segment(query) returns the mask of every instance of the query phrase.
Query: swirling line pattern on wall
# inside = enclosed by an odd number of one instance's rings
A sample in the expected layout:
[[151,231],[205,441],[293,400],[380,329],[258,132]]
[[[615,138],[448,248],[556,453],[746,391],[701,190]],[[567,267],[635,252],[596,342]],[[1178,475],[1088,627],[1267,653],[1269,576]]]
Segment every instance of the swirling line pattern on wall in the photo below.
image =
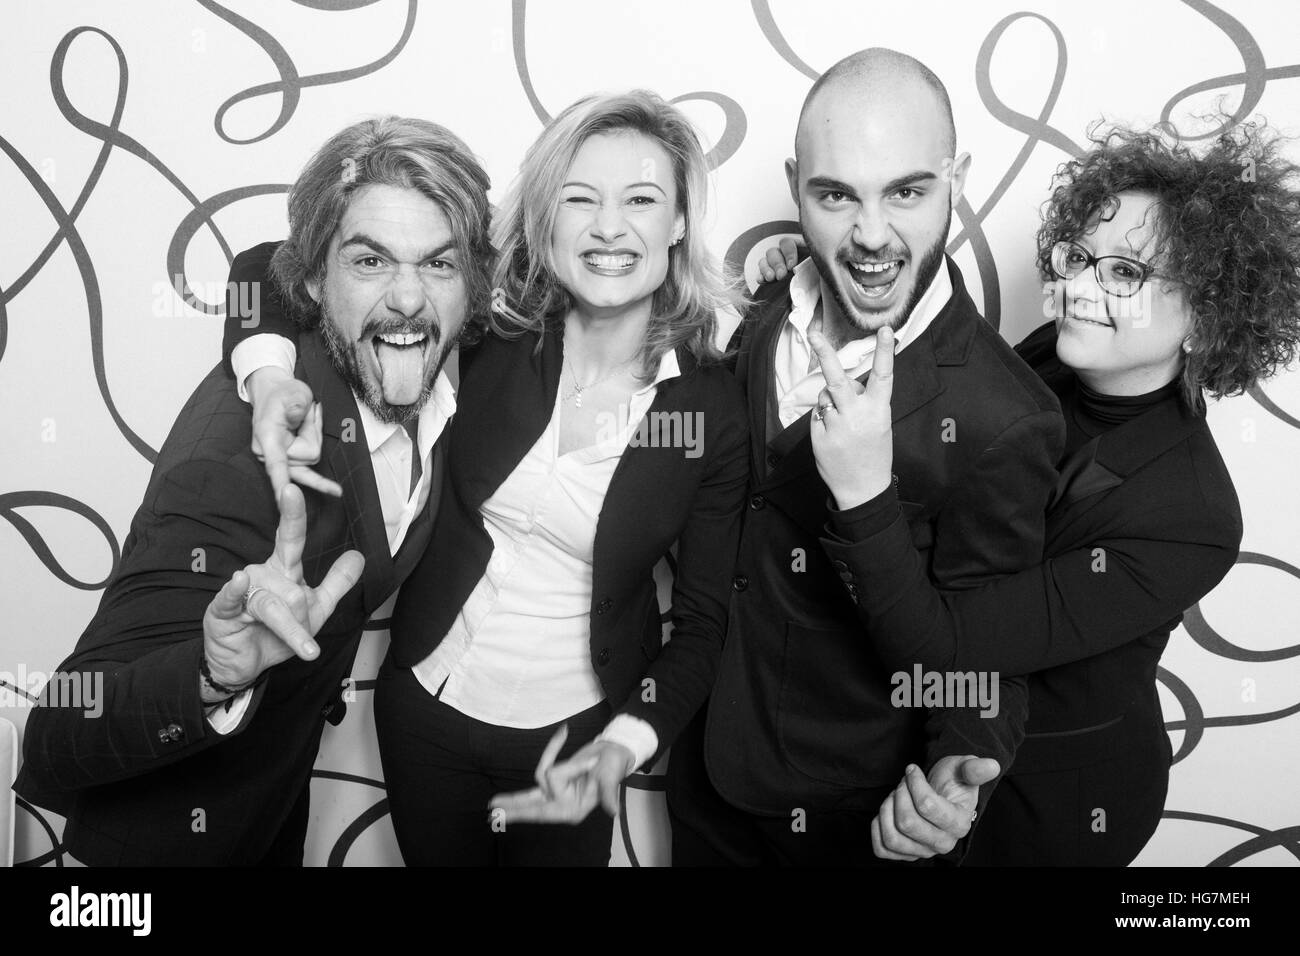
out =
[[[122,129],[128,101],[128,57],[119,41],[101,26],[83,25],[65,32],[50,58],[48,85],[57,110],[68,125],[101,145],[71,205],[65,208],[31,160],[2,135],[0,148],[54,222],[53,232],[8,286],[0,288],[0,361],[27,361],[8,352],[12,305],[66,243],[82,290],[96,387],[105,409],[128,446],[150,463],[157,453],[126,421],[114,400],[105,356],[102,299],[94,255],[77,222],[99,184],[114,148],[141,161],[190,205],[167,239],[163,278],[185,305],[203,315],[222,315],[224,301],[205,302],[186,278],[185,255],[198,232],[206,228],[229,263],[233,251],[215,220],[217,213],[245,200],[286,192],[284,183],[249,183],[216,191],[205,200],[138,139]],[[1050,16],[1017,10],[994,23],[978,46],[973,82],[987,114],[1023,141],[977,208],[964,197],[955,210],[959,230],[946,247],[951,255],[968,246],[977,268],[986,317],[997,328],[1001,322],[1001,280],[984,224],[1040,148],[1055,150],[1064,159],[1080,155],[1085,147],[1051,124],[1070,72],[1068,36]],[[396,64],[416,32],[417,4],[408,0],[401,32],[382,55],[362,65],[302,74],[281,41],[264,27],[212,0],[198,0],[198,6],[263,51],[279,78],[231,93],[217,108],[211,127],[222,144],[247,146],[268,140],[289,126],[307,89],[348,83]],[[1260,102],[1269,84],[1300,78],[1300,64],[1269,66],[1258,43],[1241,21],[1205,0],[1182,0],[1184,7],[1231,42],[1241,58],[1242,70],[1204,78],[1170,94],[1159,116],[1166,124],[1189,99],[1209,91],[1241,88],[1241,99],[1229,123],[1243,122]],[[88,548],[107,542],[114,571],[121,552],[110,523],[86,502],[48,490],[0,493],[0,514],[52,578],[73,589],[98,590],[109,580],[82,581],[64,567],[37,526],[14,510],[31,506],[51,507],[81,516],[95,529],[83,536]],[[1007,30],[1026,20],[1041,28],[1055,50],[1055,62],[1034,116],[1009,106],[993,84],[993,66]],[[1190,684],[1162,666],[1157,678],[1183,711],[1165,727],[1183,735],[1173,759],[1182,763],[1205,741],[1208,730],[1254,726],[1300,714],[1300,702],[1251,714],[1207,715]],[[111,115],[103,122],[74,108],[68,90],[69,56],[78,38],[93,34],[109,45],[117,68]],[[313,774],[318,781],[382,792],[349,817],[336,820],[331,842],[317,854],[326,865],[343,865],[362,837],[388,817],[382,779],[320,765]],[[1229,866],[1278,847],[1300,861],[1300,827],[1267,828],[1222,816],[1169,809],[1165,819],[1242,831],[1250,836],[1207,862],[1212,866]],[[750,122],[740,101],[725,91],[698,88],[672,97],[675,103],[708,102],[723,112],[722,132],[709,153],[710,168],[719,169],[739,153],[749,136]],[[1220,660],[1274,664],[1300,656],[1300,645],[1254,650],[1233,643],[1212,626],[1198,604],[1188,610],[1184,624],[1194,643]],[[554,115],[538,94],[528,55],[526,0],[512,0],[509,11],[511,51],[518,90],[540,125]],[[751,0],[751,15],[768,49],[750,52],[777,57],[798,78],[814,79],[819,73],[790,44],[768,0]],[[725,261],[732,273],[741,273],[748,257],[774,236],[798,231],[797,221],[773,219],[747,226],[726,246]],[[65,865],[57,821],[19,798],[33,837],[48,841],[19,866]],[[259,131],[239,137],[228,131],[229,112],[237,106],[278,94],[279,112]],[[294,0],[302,8],[327,14],[374,7],[384,0]],[[1249,393],[1258,407],[1291,428],[1300,428],[1300,421],[1258,386]],[[1272,555],[1243,551],[1238,564],[1268,567],[1296,579],[1300,569]],[[625,810],[628,790],[661,794],[664,782],[657,775],[633,775],[619,796]],[[632,866],[641,862],[627,811],[615,836]],[[355,692],[374,690],[373,674],[355,673]],[[388,619],[373,620],[366,633],[386,632]],[[342,726],[355,725],[363,708],[354,706]],[[1187,140],[1208,138],[1224,131],[1217,127]]]

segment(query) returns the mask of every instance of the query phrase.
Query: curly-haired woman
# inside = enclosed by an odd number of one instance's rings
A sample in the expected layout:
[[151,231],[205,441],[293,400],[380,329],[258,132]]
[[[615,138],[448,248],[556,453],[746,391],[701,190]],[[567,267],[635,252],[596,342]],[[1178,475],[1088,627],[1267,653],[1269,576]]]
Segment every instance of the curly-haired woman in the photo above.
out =
[[[1220,582],[1236,560],[1243,527],[1234,486],[1205,420],[1204,398],[1240,394],[1293,359],[1300,336],[1300,200],[1294,166],[1278,156],[1278,143],[1264,128],[1247,125],[1197,152],[1154,133],[1118,129],[1096,139],[1090,152],[1060,168],[1038,237],[1038,266],[1050,290],[1053,319],[1023,341],[1017,351],[1057,393],[1067,424],[1067,447],[1048,517],[1044,563],[980,588],[946,593],[931,587],[890,484],[889,416],[879,414],[889,388],[835,397],[813,442],[825,474],[828,455],[852,457],[877,494],[856,508],[835,514],[826,547],[859,581],[859,615],[882,657],[900,671],[990,671],[1031,677],[1027,737],[975,829],[966,865],[1127,865],[1155,831],[1163,810],[1172,756],[1155,685],[1159,659],[1182,614]],[[934,821],[952,809],[910,768],[881,809],[874,833],[877,854],[896,859],[933,856]]]

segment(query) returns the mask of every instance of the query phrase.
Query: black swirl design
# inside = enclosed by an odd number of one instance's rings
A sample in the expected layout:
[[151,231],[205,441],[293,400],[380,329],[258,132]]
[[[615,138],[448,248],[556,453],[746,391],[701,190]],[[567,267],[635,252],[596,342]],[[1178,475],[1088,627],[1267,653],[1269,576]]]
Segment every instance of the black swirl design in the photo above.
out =
[[[127,164],[143,163],[167,191],[183,198],[187,209],[171,231],[159,230],[167,250],[157,265],[186,306],[210,317],[223,314],[224,301],[207,302],[186,275],[185,256],[204,229],[229,262],[233,252],[215,217],[244,200],[285,193],[284,183],[245,183],[222,189],[192,188],[142,140],[124,130],[130,73],[122,43],[99,26],[81,25],[62,34],[50,58],[47,82],[58,117],[70,128],[98,143],[93,161],[67,207],[14,142],[0,135],[0,150],[29,186],[45,211],[39,224],[25,224],[41,246],[0,292],[0,361],[14,361],[9,332],[13,303],[52,263],[65,244],[77,274],[66,283],[82,295],[96,390],[111,420],[133,451],[151,463],[157,452],[125,421],[116,404],[106,360],[100,273],[105,270],[78,224],[114,152]],[[984,226],[1032,161],[1047,155],[1064,160],[1081,154],[1083,147],[1053,120],[1060,102],[1089,64],[1071,63],[1071,36],[1045,14],[1025,10],[992,19],[976,51],[974,74],[961,80],[974,85],[983,109],[1013,138],[1014,154],[984,197],[963,197],[954,210],[958,230],[946,248],[951,255],[968,246],[977,268],[985,316],[996,329],[1003,313],[1003,280]],[[232,29],[221,32],[234,49],[252,44],[267,58],[276,78],[231,92],[214,112],[210,145],[249,145],[268,141],[289,127],[308,90],[349,83],[388,68],[407,70],[402,81],[422,78],[421,67],[403,54],[413,37],[417,3],[406,0],[402,28],[381,56],[369,62],[303,75],[279,36],[215,0],[198,0],[198,7]],[[120,561],[120,545],[107,520],[88,504],[50,490],[0,492],[0,517],[18,533],[7,539],[31,550],[56,585],[85,591],[103,588]],[[1256,38],[1241,20],[1205,0],[1186,0],[1171,9],[1170,24],[1187,46],[1228,39],[1241,63],[1170,92],[1158,119],[1174,132],[1173,119],[1196,97],[1219,90],[1240,92],[1240,101],[1225,123],[1184,140],[1207,139],[1250,117],[1271,85],[1300,79],[1300,64],[1269,65]],[[1162,667],[1156,678],[1175,699],[1182,713],[1165,724],[1168,733],[1183,733],[1173,762],[1184,762],[1210,733],[1246,737],[1247,729],[1300,715],[1300,701],[1253,714],[1207,714],[1187,676]],[[79,581],[57,557],[35,523],[20,511],[32,507],[57,508],[85,519],[84,546],[97,550],[103,538],[111,558],[109,574],[101,581]],[[710,169],[720,169],[737,154],[749,136],[754,94],[738,81],[733,88],[710,90],[685,81],[687,92],[665,91],[676,104],[709,104],[723,112],[722,133],[707,154]],[[1056,58],[1039,83],[1026,76],[1033,108],[1021,113],[1006,101],[1024,102],[1026,92],[995,89],[993,66],[1006,60],[1005,34],[1024,20]],[[362,809],[330,831],[326,865],[343,866],[360,839],[389,814],[383,780],[320,765],[313,776],[337,786],[358,786],[379,792]],[[1231,866],[1278,847],[1300,861],[1300,826],[1267,827],[1210,814],[1169,810],[1164,818],[1240,830],[1242,841],[1211,859],[1210,866]],[[784,83],[815,81],[819,71],[786,40],[767,0],[751,0],[750,12],[766,49],[721,51],[720,56],[763,55]],[[1300,656],[1300,645],[1263,649],[1245,648],[1220,632],[1197,605],[1186,612],[1185,627],[1196,645],[1223,662],[1275,665]],[[542,125],[552,119],[529,61],[528,16],[554,15],[547,6],[512,0],[508,12],[518,96]],[[113,107],[91,116],[72,105],[67,78],[83,72],[73,57],[88,43],[106,43],[114,65],[102,76],[87,75],[108,92]],[[775,235],[800,232],[798,222],[776,218],[742,228],[725,250],[726,268],[738,275],[751,252]],[[619,837],[632,866],[643,864],[647,848],[634,846],[626,791],[663,792],[663,776],[635,774],[621,788]],[[57,823],[19,798],[24,824],[47,837],[49,848],[19,866],[65,865]],[[231,132],[231,110],[269,96],[278,98],[278,112],[267,124],[241,139]],[[401,0],[294,0],[298,7],[326,14],[383,6],[395,19]],[[1300,420],[1257,386],[1248,393],[1261,408],[1292,428],[1300,428]],[[1243,551],[1238,563],[1263,566],[1295,578],[1300,570],[1277,556]],[[366,730],[368,700],[349,709],[341,728]],[[133,90],[132,106],[148,109],[153,90]],[[373,673],[352,682],[357,693],[374,690]],[[389,621],[376,619],[365,630],[386,631]],[[452,36],[439,42],[475,42],[480,38]],[[225,95],[229,76],[213,76]],[[472,77],[476,89],[490,80]],[[510,92],[498,83],[494,96]]]
[[[60,581],[79,590],[98,590],[104,587],[116,569],[120,558],[119,545],[108,522],[88,505],[65,495],[46,491],[25,491],[0,494],[0,517],[14,527],[46,568]],[[15,510],[21,507],[49,507],[63,509],[82,516],[92,523],[105,539],[111,552],[110,571],[104,578],[95,582],[84,582],[72,576],[58,561],[36,528]]]
[[[284,47],[266,30],[212,0],[198,0],[200,5],[236,28],[264,50],[279,73],[279,80],[250,87],[231,96],[219,107],[214,120],[214,127],[218,135],[228,143],[243,145],[259,142],[275,134],[287,124],[296,110],[303,89],[346,82],[376,72],[396,59],[405,47],[414,28],[417,0],[407,0],[407,14],[402,34],[394,46],[380,58],[370,63],[354,68],[301,76]],[[236,139],[225,131],[225,117],[229,110],[238,104],[258,97],[278,93],[281,97],[280,112],[270,126],[261,133],[246,139]],[[340,0],[297,0],[300,5],[326,11],[351,10],[370,5],[374,0],[363,2]]]
[[[1186,612],[1184,625],[1196,643],[1211,653],[1229,660],[1252,662],[1268,662],[1284,660],[1300,655],[1300,644],[1282,648],[1258,651],[1240,647],[1226,640],[1206,622],[1198,604]],[[1277,558],[1252,552],[1240,552],[1236,564],[1241,565],[1258,565],[1280,570],[1294,578],[1300,578],[1300,570]]]

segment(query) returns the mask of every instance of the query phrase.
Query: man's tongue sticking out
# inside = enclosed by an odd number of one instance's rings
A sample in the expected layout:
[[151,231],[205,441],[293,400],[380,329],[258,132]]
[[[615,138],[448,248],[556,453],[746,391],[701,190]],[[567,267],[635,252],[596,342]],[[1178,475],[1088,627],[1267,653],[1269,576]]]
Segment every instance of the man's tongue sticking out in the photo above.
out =
[[[419,342],[408,344],[393,344],[376,336],[374,343],[379,369],[380,386],[385,402],[392,405],[412,405],[419,399],[423,386],[425,346],[428,340],[426,336],[421,336]],[[395,339],[409,339],[413,335],[384,337]]]

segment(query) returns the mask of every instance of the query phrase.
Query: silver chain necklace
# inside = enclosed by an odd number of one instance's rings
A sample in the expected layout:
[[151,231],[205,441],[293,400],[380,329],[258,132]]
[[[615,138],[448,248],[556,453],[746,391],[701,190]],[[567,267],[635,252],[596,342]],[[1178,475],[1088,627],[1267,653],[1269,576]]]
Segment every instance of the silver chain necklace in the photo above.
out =
[[563,361],[569,370],[570,377],[573,383],[574,388],[562,397],[562,402],[566,402],[571,398],[575,398],[575,408],[582,408],[582,397],[584,392],[597,386],[608,380],[633,361],[634,356],[616,366],[602,377],[586,385],[580,384],[577,380],[574,371],[567,355]]

